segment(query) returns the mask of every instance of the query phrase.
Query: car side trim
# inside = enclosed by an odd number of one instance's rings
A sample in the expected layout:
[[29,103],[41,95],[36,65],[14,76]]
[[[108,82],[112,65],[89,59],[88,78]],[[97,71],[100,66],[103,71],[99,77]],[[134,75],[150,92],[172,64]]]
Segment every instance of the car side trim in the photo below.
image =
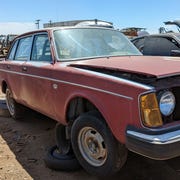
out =
[[133,97],[131,97],[120,94],[109,91],[108,91],[101,89],[97,88],[84,85],[71,82],[67,81],[60,80],[46,77],[41,76],[33,75],[22,73],[21,73],[10,71],[0,69],[0,71],[8,73],[21,75],[35,78],[44,79],[51,81],[62,83],[66,84],[70,84],[71,85],[80,87],[93,90],[108,94],[109,94],[123,98],[130,100],[133,100]]

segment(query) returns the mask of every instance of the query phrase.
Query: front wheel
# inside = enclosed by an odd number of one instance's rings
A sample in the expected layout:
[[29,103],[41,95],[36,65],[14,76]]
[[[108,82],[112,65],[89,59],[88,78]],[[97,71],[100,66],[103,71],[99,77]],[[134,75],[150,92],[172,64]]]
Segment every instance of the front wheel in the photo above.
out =
[[23,116],[25,111],[25,107],[24,107],[18,103],[14,100],[13,95],[10,89],[8,87],[6,90],[6,102],[10,115],[15,119],[21,119]]
[[101,116],[89,113],[88,113],[78,117],[75,121],[72,127],[71,135],[71,139],[72,145],[74,152],[82,167],[88,172],[94,175],[100,176],[104,176],[111,175],[120,170],[120,169],[124,164],[126,160],[127,156],[127,150],[124,145],[118,143],[114,137],[104,121]]

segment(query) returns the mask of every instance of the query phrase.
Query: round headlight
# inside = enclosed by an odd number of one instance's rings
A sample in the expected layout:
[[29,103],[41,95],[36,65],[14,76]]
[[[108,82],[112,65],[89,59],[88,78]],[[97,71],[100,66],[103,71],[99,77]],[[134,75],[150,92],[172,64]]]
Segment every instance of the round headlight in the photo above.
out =
[[172,92],[168,91],[164,91],[161,95],[159,99],[159,105],[161,113],[165,116],[167,116],[171,115],[174,110],[175,106],[175,98]]

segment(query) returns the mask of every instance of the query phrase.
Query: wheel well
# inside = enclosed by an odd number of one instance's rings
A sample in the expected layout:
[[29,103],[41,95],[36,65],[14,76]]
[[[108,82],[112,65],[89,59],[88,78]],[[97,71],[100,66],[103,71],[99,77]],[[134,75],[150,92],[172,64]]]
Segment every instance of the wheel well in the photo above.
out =
[[77,98],[72,99],[69,104],[68,107],[66,116],[67,122],[73,121],[72,122],[80,115],[87,112],[95,110],[99,111],[98,110],[89,100],[88,100],[84,98],[80,97],[75,97]]
[[2,92],[5,93],[6,93],[7,85],[5,81],[3,81],[2,84]]

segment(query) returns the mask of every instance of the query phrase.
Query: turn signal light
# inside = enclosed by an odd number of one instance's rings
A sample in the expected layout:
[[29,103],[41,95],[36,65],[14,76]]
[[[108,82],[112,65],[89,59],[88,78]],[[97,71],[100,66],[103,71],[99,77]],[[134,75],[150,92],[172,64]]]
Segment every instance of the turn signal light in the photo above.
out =
[[155,127],[162,126],[163,124],[162,118],[161,115],[158,104],[157,99],[155,93],[150,93],[152,94],[149,94],[141,96],[140,100],[141,112],[142,123],[146,126],[149,127]]

